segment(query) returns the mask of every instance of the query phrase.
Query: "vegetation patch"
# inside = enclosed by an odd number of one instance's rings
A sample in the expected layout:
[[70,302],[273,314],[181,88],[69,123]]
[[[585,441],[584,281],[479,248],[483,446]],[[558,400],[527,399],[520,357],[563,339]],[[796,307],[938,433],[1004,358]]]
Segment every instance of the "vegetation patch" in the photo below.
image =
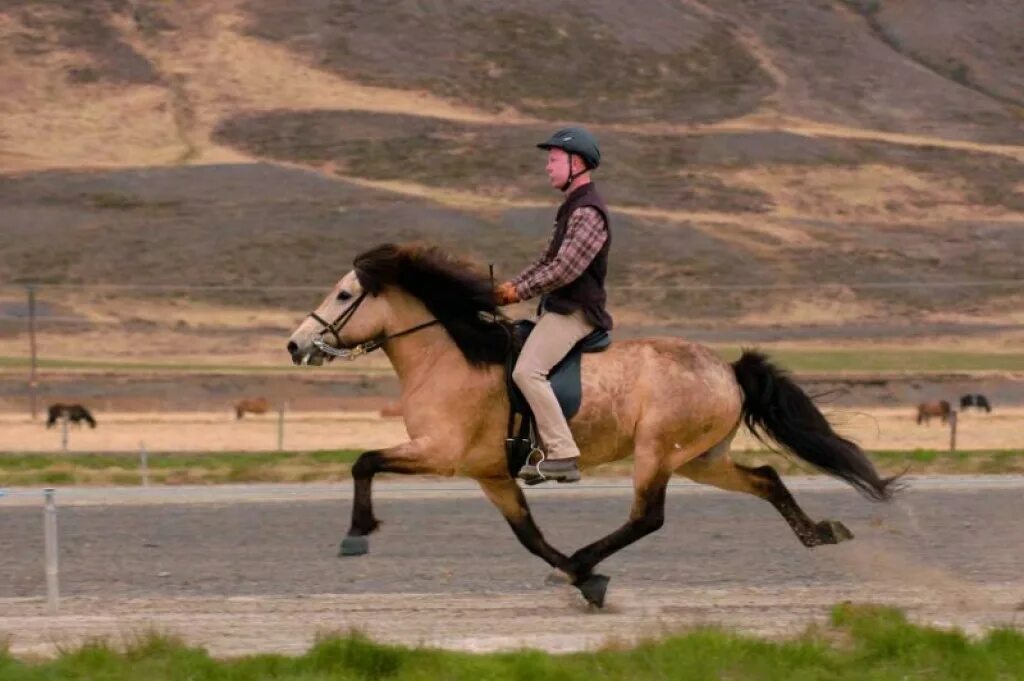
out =
[[931,680],[966,679],[977,681],[1019,679],[1024,668],[1024,635],[1012,629],[995,629],[979,639],[970,639],[958,630],[943,630],[911,624],[901,612],[886,608],[844,605],[833,608],[829,625],[812,628],[795,640],[766,641],[713,628],[696,630],[633,646],[613,646],[594,652],[555,655],[527,649],[510,653],[476,654],[378,644],[358,633],[323,637],[304,655],[292,657],[274,654],[253,655],[227,660],[213,659],[204,649],[188,646],[178,638],[148,633],[119,648],[101,639],[61,653],[54,661],[22,662],[0,649],[0,678],[9,681],[33,681],[58,678],[124,681],[271,679],[289,681],[392,679],[396,681],[433,679],[468,680],[571,680],[714,679],[804,681],[926,678]]
[[[326,450],[309,452],[247,452],[187,453],[153,453],[148,456],[148,477],[150,484],[162,485],[329,481],[348,478],[351,465],[363,450]],[[138,455],[114,453],[60,454],[0,453],[0,486],[81,485],[101,486],[108,485],[142,485],[142,474]]]
[[[273,452],[155,453],[148,455],[148,480],[153,485],[198,485],[207,484],[329,482],[348,479],[352,465],[364,449]],[[130,486],[143,484],[139,458],[136,454],[109,453],[63,454],[38,453],[0,453],[0,487],[68,485],[91,486]],[[872,451],[869,455],[881,472],[887,475],[909,472],[913,474],[1024,474],[1024,450],[946,451],[920,449],[907,451]],[[730,454],[737,463],[753,466],[770,464],[785,475],[803,475],[816,473],[807,465],[770,451],[738,451]],[[632,472],[632,459],[625,459],[596,468],[595,476],[628,477]]]

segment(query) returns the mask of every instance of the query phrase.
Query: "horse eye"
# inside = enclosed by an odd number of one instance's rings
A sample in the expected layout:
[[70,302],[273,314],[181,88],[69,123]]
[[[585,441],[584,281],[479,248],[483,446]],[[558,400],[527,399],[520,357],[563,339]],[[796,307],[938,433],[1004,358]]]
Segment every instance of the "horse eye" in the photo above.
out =
[[337,298],[339,300],[347,300],[349,299],[353,296],[350,292],[342,290],[338,295]]

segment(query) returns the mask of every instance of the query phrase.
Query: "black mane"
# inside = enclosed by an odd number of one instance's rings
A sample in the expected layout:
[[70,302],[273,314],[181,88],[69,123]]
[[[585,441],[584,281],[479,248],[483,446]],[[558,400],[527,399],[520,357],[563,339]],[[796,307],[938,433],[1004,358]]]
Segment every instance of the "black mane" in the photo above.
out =
[[489,277],[468,261],[458,258],[438,247],[418,244],[383,244],[358,255],[354,261],[355,272],[364,290],[376,296],[386,286],[396,286],[419,299],[445,327],[467,360],[473,365],[502,364],[508,353],[511,339],[508,320],[498,309]]

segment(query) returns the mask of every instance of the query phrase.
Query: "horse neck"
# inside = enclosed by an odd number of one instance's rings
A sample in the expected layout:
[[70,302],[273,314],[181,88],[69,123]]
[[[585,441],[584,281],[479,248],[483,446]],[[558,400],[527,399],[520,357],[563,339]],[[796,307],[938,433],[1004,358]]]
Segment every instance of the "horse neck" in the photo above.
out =
[[[458,348],[443,326],[438,324],[389,341],[383,347],[399,379],[403,392],[414,390],[426,382],[436,371],[450,371],[457,362],[465,363]],[[394,299],[391,306],[392,313],[385,330],[388,335],[396,334],[431,320],[433,315],[418,300],[406,294],[390,293]]]

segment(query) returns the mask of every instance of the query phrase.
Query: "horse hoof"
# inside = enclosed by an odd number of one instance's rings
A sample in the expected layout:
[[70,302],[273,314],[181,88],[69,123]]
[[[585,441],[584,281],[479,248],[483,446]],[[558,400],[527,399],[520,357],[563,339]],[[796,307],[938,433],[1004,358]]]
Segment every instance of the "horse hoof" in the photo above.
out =
[[837,544],[854,539],[853,533],[841,522],[837,521],[824,520],[819,523],[819,530],[822,534],[822,538],[828,542]]
[[594,574],[576,585],[588,603],[599,608],[603,607],[608,584],[611,579],[606,576],[598,574]]
[[350,535],[343,538],[340,547],[339,556],[358,556],[368,553],[369,544],[368,537],[364,536],[356,536]]

